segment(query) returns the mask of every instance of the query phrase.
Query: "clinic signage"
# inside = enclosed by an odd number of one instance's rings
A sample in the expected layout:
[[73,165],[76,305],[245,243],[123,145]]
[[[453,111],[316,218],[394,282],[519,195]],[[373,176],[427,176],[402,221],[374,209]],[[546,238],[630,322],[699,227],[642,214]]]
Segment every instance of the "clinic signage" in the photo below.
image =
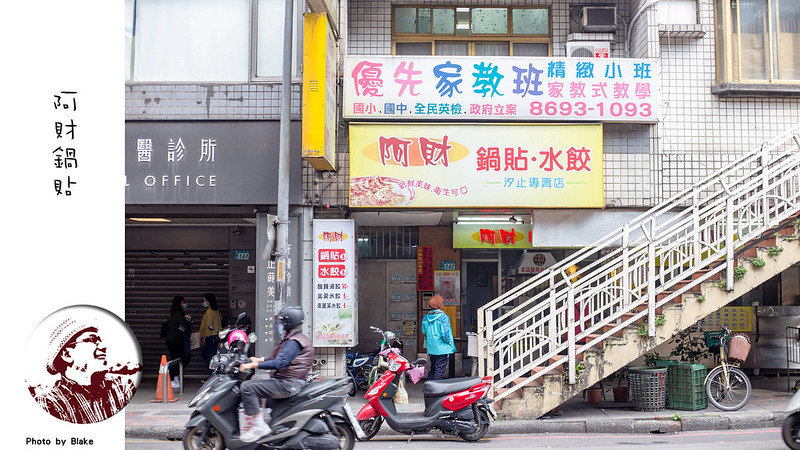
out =
[[357,323],[357,290],[355,238],[355,222],[350,219],[318,219],[313,221],[314,249],[313,263],[314,267],[313,288],[313,334],[312,339],[314,346],[329,347],[352,347],[358,344]]
[[344,93],[343,114],[346,119],[437,120],[450,122],[461,120],[504,121],[582,121],[655,123],[659,115],[659,68],[657,59],[644,59],[523,57],[389,56],[347,56],[344,65]]
[[603,157],[602,124],[438,124],[422,123],[410,124],[394,123],[368,124],[350,124],[350,182],[349,203],[350,207],[393,208],[491,207],[504,208],[596,208],[603,207]]
[[[125,204],[276,204],[279,157],[279,121],[212,121],[166,122],[128,121],[126,125],[125,148]],[[300,155],[300,122],[293,122],[291,130],[290,144],[292,148],[290,159],[290,203],[302,202],[302,179]]]

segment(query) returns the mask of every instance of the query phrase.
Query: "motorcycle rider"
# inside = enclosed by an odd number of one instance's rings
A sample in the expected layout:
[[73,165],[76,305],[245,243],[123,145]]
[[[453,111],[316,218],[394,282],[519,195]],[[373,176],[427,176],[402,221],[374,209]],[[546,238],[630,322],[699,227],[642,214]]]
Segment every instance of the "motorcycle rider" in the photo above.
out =
[[288,398],[300,392],[305,385],[314,357],[314,349],[310,339],[301,332],[304,315],[301,306],[285,306],[276,317],[276,326],[282,339],[273,351],[269,359],[250,357],[251,362],[240,365],[240,370],[253,369],[274,370],[271,379],[246,380],[241,386],[241,398],[245,414],[253,420],[253,426],[248,430],[240,434],[240,440],[247,442],[254,442],[271,433],[271,429],[260,412],[259,398]]

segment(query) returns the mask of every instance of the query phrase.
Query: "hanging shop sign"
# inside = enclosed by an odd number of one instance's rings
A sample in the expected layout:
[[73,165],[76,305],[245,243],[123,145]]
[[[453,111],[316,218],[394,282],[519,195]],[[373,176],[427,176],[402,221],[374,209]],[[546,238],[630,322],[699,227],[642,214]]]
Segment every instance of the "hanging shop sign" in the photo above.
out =
[[304,18],[303,83],[302,124],[302,146],[303,158],[317,170],[335,170],[336,114],[336,41],[325,13],[305,13]]
[[458,223],[453,225],[453,248],[479,249],[494,248],[531,248],[532,244],[532,226],[528,223],[520,223],[504,226],[493,224],[466,223],[464,224]]
[[602,124],[514,124],[504,125],[482,124],[350,124],[350,187],[349,206],[354,207],[414,208],[425,207],[574,208],[603,206],[603,161]]
[[353,220],[345,219],[343,220],[313,220],[314,250],[313,265],[314,263],[313,342],[314,346],[331,347],[350,347],[358,344],[357,322],[356,256],[355,247],[355,226]]
[[446,121],[469,120],[496,120],[638,122],[655,123],[659,116],[659,68],[657,59],[565,58],[537,57],[499,57],[405,56],[347,56],[344,65],[344,117],[348,119],[379,119],[410,120],[433,119]]
[[516,274],[523,275],[537,274],[546,270],[557,262],[555,258],[550,252],[532,252],[528,251],[522,258],[519,266],[516,271]]
[[[125,125],[125,204],[211,204],[215,205],[236,204],[276,204],[278,195],[279,138],[280,134],[279,121],[189,121],[183,122],[161,121],[128,121]],[[290,204],[302,204],[302,166],[300,156],[300,123],[295,121],[291,125],[290,178]]]

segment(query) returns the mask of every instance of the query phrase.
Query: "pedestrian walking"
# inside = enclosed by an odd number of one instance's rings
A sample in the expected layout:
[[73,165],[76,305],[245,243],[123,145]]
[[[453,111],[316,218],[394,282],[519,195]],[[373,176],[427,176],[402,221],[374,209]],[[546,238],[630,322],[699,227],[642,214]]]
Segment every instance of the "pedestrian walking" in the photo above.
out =
[[431,361],[431,366],[427,380],[438,380],[443,378],[449,359],[449,355],[456,351],[454,343],[450,319],[443,310],[444,306],[443,296],[436,294],[429,300],[429,304],[432,309],[425,317],[422,324],[422,332],[426,339],[427,352]]
[[[189,343],[188,341],[192,331],[192,318],[186,311],[187,305],[183,296],[178,295],[173,297],[170,309],[170,318],[168,322],[165,340],[169,355],[169,360],[180,359],[184,368],[189,364],[191,357]],[[179,368],[174,364],[169,366],[170,375],[172,379],[172,386],[175,390],[180,387],[180,382],[178,378],[179,372]]]
[[[201,319],[199,332],[201,341],[202,356],[208,368],[211,360],[216,353],[219,340],[217,335],[222,328],[222,321],[221,316],[216,298],[213,293],[205,293],[203,296],[203,305],[206,309]],[[209,375],[213,370],[209,369]]]

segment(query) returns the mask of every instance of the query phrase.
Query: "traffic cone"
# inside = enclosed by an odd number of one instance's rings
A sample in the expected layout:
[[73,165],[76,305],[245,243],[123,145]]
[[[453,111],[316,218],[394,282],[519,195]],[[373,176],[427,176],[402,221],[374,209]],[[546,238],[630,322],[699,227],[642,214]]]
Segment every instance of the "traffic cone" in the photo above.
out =
[[168,393],[167,401],[171,403],[180,399],[178,398],[173,398],[173,393],[170,381],[168,378],[166,381],[163,379],[164,375],[163,369],[167,364],[166,354],[162,356],[157,383],[155,398],[149,402],[154,403],[163,402],[163,383],[166,382]]

